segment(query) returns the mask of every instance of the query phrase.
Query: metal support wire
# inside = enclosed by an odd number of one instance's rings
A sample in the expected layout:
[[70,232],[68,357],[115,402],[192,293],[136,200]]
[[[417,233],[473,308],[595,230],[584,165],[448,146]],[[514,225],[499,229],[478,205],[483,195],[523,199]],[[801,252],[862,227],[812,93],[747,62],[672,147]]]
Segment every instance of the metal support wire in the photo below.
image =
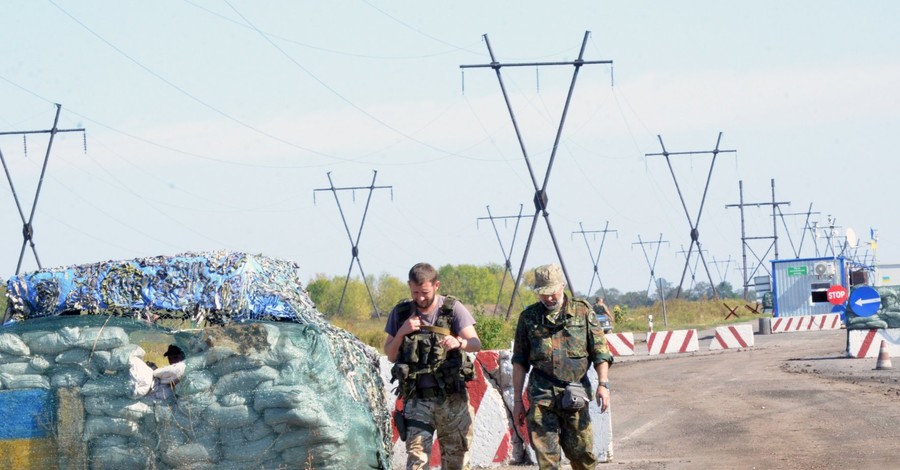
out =
[[[649,296],[651,286],[655,284],[656,279],[655,268],[658,258],[659,250],[662,243],[668,244],[669,242],[662,239],[662,233],[660,233],[659,241],[648,241],[646,242],[642,240],[640,235],[638,233],[638,242],[631,243],[634,245],[640,245],[649,269],[650,269],[650,276],[647,289],[646,289]],[[655,256],[651,264],[645,245],[655,245]],[[661,297],[662,299],[662,292]]]
[[[527,167],[534,187],[534,199],[535,211],[521,263],[508,309],[506,315],[506,320],[510,317],[518,289],[521,282],[539,216],[542,214],[570,291],[574,297],[573,285],[567,270],[547,212],[547,204],[548,200],[547,191],[549,178],[553,165],[578,75],[581,67],[587,64],[612,64],[612,61],[585,61],[583,57],[590,31],[586,31],[577,60],[570,62],[514,63],[501,64],[497,61],[489,41],[487,34],[483,35],[491,60],[491,64],[469,65],[461,65],[460,69],[471,68],[492,68],[495,72]],[[501,67],[538,67],[552,65],[574,65],[574,70],[549,160],[542,184],[539,185],[525,147],[521,131],[518,125],[501,73]]]
[[[646,154],[645,156],[664,156],[671,174],[682,205],[690,227],[690,235],[691,241],[687,253],[684,267],[676,294],[676,298],[680,297],[685,276],[691,261],[691,255],[695,244],[712,289],[714,298],[718,300],[718,295],[700,245],[698,229],[714,166],[719,153],[733,153],[737,150],[719,150],[722,132],[719,132],[715,148],[710,151],[668,152],[660,135],[658,137],[663,153]],[[696,219],[692,219],[684,199],[669,157],[673,155],[693,155],[696,154],[712,154],[711,162]]]
[[[478,226],[478,221],[487,219],[490,220],[505,260],[503,277],[502,277],[497,299],[494,309],[496,315],[508,273],[510,278],[513,278],[510,258],[515,244],[520,220],[526,216],[522,216],[523,205],[520,204],[519,215],[511,216],[492,216],[490,209],[490,205],[486,206],[489,217],[481,217],[475,220]],[[515,219],[516,221],[511,243],[510,244],[509,253],[505,250],[496,225],[495,220],[504,220],[504,224],[507,219]],[[521,305],[521,297],[520,302]]]
[[[346,187],[335,187],[331,177],[331,172],[326,173],[330,184],[329,188],[314,189],[314,204],[315,202],[315,193],[319,191],[332,191],[348,237],[351,244],[351,259],[350,264],[343,289],[338,308],[338,313],[342,313],[342,308],[354,262],[355,261],[358,267],[372,304],[376,317],[380,318],[378,307],[365,275],[364,271],[359,258],[359,252],[358,248],[362,230],[365,222],[367,213],[374,190],[379,189],[391,189],[391,198],[393,198],[392,186],[376,186],[375,181],[377,177],[377,170],[373,170],[373,178],[370,186]],[[355,240],[352,236],[337,193],[337,192],[347,190],[353,191],[352,195],[355,201],[355,190],[368,190],[368,194],[364,211]]]
[[56,112],[52,128],[47,130],[0,132],[0,136],[7,135],[22,135],[24,140],[27,134],[42,134],[49,133],[50,135],[30,213],[27,220],[16,192],[5,158],[0,150],[0,158],[16,205],[23,224],[22,232],[23,240],[15,272],[17,276],[20,272],[25,251],[30,246],[33,255],[39,269],[43,269],[37,253],[33,237],[34,233],[33,221],[42,186],[47,169],[49,158],[56,133],[77,132],[85,132],[85,128],[69,129],[61,129],[57,127],[61,110],[61,104],[56,104]]
[[[587,295],[593,295],[593,283],[595,278],[598,281],[601,293],[601,297],[606,297],[606,292],[599,274],[599,268],[598,270],[599,261],[604,245],[607,233],[615,233],[618,238],[617,231],[608,229],[609,223],[607,220],[603,230],[585,231],[581,222],[579,222],[580,231],[571,232],[574,234],[582,234],[589,254],[591,257],[593,265],[593,273]],[[594,255],[587,238],[587,234],[593,234],[595,238],[597,233],[602,233],[600,245],[596,255]]]

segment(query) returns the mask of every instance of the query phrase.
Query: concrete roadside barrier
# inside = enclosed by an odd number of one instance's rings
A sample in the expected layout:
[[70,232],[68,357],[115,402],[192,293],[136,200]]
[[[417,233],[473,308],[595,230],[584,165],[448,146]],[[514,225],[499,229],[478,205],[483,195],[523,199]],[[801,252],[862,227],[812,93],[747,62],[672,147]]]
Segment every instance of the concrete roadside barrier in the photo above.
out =
[[612,355],[616,357],[621,356],[629,356],[634,355],[635,343],[633,333],[629,332],[624,333],[610,333],[605,335]]
[[846,352],[848,357],[861,358],[876,358],[879,354],[879,344],[883,341],[885,342],[886,352],[891,356],[895,356],[900,355],[900,328],[891,328],[889,329],[876,329],[848,330],[847,350]]
[[697,332],[696,328],[695,329],[679,330],[655,332],[651,332],[647,334],[647,346],[649,355],[653,355],[690,352],[699,350],[699,345]]
[[735,349],[740,348],[745,348],[754,346],[753,327],[749,324],[734,325],[722,326],[716,328],[714,338],[710,341],[709,350]]
[[782,333],[806,331],[831,330],[840,329],[842,325],[839,314],[835,313],[827,314],[778,317],[769,319],[771,327],[770,328],[771,333]]

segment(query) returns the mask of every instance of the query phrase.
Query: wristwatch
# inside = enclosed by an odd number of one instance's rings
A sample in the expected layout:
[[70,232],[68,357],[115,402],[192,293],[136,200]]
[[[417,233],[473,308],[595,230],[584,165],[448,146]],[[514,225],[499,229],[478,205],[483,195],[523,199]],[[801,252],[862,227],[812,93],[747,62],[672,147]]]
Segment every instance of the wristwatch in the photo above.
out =
[[610,388],[608,380],[607,382],[599,382],[599,386],[604,387],[608,389]]

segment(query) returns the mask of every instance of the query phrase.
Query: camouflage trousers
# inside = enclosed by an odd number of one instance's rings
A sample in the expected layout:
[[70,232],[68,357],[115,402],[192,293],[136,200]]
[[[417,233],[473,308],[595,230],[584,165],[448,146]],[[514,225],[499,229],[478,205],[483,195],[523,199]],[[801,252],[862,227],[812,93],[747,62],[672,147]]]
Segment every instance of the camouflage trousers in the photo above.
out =
[[541,470],[559,469],[561,460],[560,447],[569,460],[573,470],[592,469],[596,467],[597,461],[593,451],[593,432],[587,407],[575,412],[558,410],[552,405],[542,405],[538,404],[532,406],[527,413],[527,425],[531,442]]
[[[407,424],[406,448],[407,452],[407,470],[428,469],[433,443],[433,434],[437,434],[441,456],[441,469],[446,470],[461,470],[470,468],[469,455],[474,433],[474,410],[469,402],[467,393],[463,392],[440,397],[425,399],[409,398],[404,405],[404,413]],[[422,429],[429,426],[432,429]]]

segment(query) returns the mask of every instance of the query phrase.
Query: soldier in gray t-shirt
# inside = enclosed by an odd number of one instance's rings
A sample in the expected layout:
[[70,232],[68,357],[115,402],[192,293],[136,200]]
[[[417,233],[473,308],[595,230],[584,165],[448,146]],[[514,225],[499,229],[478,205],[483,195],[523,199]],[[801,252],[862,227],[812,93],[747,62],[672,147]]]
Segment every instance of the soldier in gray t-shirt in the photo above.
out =
[[427,263],[418,263],[410,269],[408,283],[412,299],[397,304],[389,315],[385,328],[387,334],[384,349],[388,359],[395,364],[391,374],[400,381],[397,386],[398,393],[403,400],[403,415],[407,433],[400,437],[406,441],[407,468],[425,468],[429,465],[434,434],[439,436],[442,468],[464,468],[468,462],[467,449],[472,448],[474,411],[469,402],[465,382],[473,377],[472,363],[466,353],[480,352],[481,344],[474,326],[475,319],[461,302],[452,297],[436,294],[440,286],[435,268]]

